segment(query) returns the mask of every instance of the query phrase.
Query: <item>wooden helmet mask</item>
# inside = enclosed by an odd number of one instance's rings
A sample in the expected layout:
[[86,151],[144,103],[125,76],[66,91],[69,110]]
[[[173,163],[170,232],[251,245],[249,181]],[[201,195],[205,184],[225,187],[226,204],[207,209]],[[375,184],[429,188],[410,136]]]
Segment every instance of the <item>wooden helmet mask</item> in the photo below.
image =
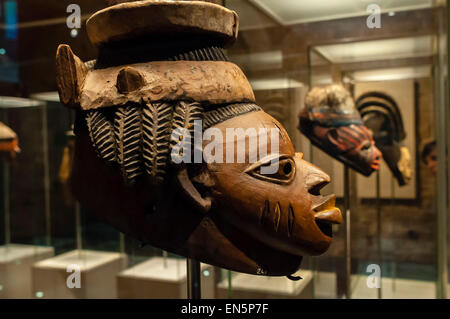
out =
[[390,96],[382,92],[372,91],[361,95],[355,102],[359,112],[365,125],[372,131],[376,145],[381,151],[385,161],[400,186],[407,185],[412,178],[411,157],[409,150],[402,144],[406,137],[401,112],[395,100]]
[[305,106],[299,115],[299,128],[302,133],[310,139],[311,143],[318,147],[325,152],[360,173],[366,176],[370,176],[372,172],[378,170],[382,154],[376,146],[371,131],[365,126],[350,94],[342,85],[337,84],[333,84],[326,87],[315,87],[310,90],[306,96],[305,101]]
[[[76,140],[70,183],[75,197],[88,209],[124,233],[156,247],[214,265],[240,272],[264,275],[290,275],[298,270],[303,255],[319,255],[327,250],[331,242],[331,224],[343,222],[341,213],[335,206],[335,195],[321,196],[319,190],[331,180],[323,171],[302,159],[301,153],[295,153],[291,140],[282,125],[256,105],[252,89],[239,67],[228,61],[223,49],[237,38],[238,20],[236,13],[216,4],[197,1],[135,1],[111,6],[94,14],[86,23],[89,38],[99,49],[98,60],[85,63],[75,56],[67,45],[60,45],[57,54],[57,84],[62,103],[77,110],[74,129]],[[245,133],[267,129],[277,133],[268,135],[255,144],[251,134],[228,134],[229,129]],[[252,160],[251,152],[266,145],[267,153]],[[262,171],[270,163],[276,163],[277,170],[269,174]],[[242,141],[244,145],[243,157],[237,155]]]

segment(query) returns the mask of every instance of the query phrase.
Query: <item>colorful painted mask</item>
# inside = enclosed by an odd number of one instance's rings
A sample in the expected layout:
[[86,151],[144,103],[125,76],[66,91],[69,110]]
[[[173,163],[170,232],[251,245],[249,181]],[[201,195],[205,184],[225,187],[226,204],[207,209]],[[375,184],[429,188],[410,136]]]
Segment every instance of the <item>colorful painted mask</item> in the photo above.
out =
[[377,147],[382,151],[383,157],[388,166],[397,180],[400,186],[406,185],[412,179],[411,159],[409,151],[406,147],[401,146],[401,142],[405,139],[406,135],[404,131],[402,116],[397,104],[390,96],[380,92],[369,92],[362,95],[357,99],[356,104],[365,125],[373,132],[373,136]]
[[375,145],[371,132],[365,127],[350,95],[346,89],[339,85],[331,85],[325,88],[316,87],[309,91],[305,100],[305,108],[301,111],[299,128],[301,132],[309,138],[312,144],[318,147],[331,156],[337,159],[365,176],[369,176],[373,171],[378,170],[381,157],[381,153]]
[[1,122],[0,123],[0,153],[2,157],[6,157],[8,159],[13,159],[17,156],[15,155],[20,152],[20,149],[18,145],[18,138],[16,133],[10,128]]
[[[342,222],[341,212],[335,207],[335,196],[320,196],[320,189],[330,181],[329,175],[302,159],[301,153],[295,153],[290,139],[282,125],[257,106],[250,85],[241,70],[227,59],[222,48],[236,38],[238,22],[235,12],[214,4],[198,2],[157,2],[145,1],[117,5],[98,12],[87,21],[87,29],[92,43],[101,45],[98,61],[82,63],[66,45],[59,46],[57,56],[58,84],[61,101],[68,106],[76,109],[77,117],[75,127],[76,142],[70,182],[74,195],[84,206],[121,231],[142,241],[171,252],[235,271],[264,275],[290,275],[298,269],[304,254],[319,255],[327,250],[331,242],[331,224]],[[120,44],[123,40],[136,45],[123,49]],[[160,39],[159,43],[144,41],[142,37]],[[242,130],[234,135],[228,135],[228,129]],[[275,163],[276,170],[268,172],[269,163]],[[268,151],[261,156],[261,149]]]

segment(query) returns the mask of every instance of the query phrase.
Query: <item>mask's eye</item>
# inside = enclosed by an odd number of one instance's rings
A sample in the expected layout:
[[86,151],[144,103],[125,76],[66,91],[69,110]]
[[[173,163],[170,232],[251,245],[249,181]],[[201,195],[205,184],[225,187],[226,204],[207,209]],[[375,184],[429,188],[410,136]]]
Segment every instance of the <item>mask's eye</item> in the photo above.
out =
[[370,147],[373,145],[369,142],[368,142],[364,144],[363,145],[361,148],[362,152],[363,151],[370,149]]
[[291,183],[295,176],[295,163],[293,159],[289,157],[281,157],[281,158],[265,160],[256,163],[247,168],[246,173],[256,178],[270,182],[274,183],[283,184],[287,184]]

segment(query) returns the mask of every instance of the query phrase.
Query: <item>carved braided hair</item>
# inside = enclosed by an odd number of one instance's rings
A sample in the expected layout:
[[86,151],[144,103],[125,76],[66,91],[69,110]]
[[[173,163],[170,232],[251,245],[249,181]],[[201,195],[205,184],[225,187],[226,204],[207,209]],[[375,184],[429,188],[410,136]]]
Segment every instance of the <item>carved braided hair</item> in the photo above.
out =
[[[181,133],[187,130],[193,137],[194,121],[202,120],[204,129],[236,116],[251,112],[261,110],[257,105],[249,103],[243,103],[213,106],[209,105],[206,113],[203,105],[198,102],[181,100],[170,102],[154,102],[132,103],[115,107],[86,111],[86,121],[91,140],[99,157],[109,164],[119,164],[124,180],[129,184],[134,183],[139,176],[147,175],[153,184],[158,185],[164,181],[172,150],[182,138]],[[211,47],[194,50],[171,57],[167,60],[222,61],[228,61],[227,57],[221,48]],[[193,145],[186,145],[192,149]]]

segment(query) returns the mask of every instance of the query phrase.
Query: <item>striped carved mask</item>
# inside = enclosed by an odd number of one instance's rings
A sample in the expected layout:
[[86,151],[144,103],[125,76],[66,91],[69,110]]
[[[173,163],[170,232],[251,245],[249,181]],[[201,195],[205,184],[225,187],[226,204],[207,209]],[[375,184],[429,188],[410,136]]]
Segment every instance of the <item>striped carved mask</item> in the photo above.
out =
[[299,127],[302,133],[308,137],[313,145],[318,147],[329,155],[342,162],[365,176],[369,176],[372,172],[378,170],[382,154],[376,146],[371,131],[365,127],[350,95],[341,85],[332,85],[325,88],[313,88],[307,95],[305,101],[305,107],[299,115],[300,121]]

